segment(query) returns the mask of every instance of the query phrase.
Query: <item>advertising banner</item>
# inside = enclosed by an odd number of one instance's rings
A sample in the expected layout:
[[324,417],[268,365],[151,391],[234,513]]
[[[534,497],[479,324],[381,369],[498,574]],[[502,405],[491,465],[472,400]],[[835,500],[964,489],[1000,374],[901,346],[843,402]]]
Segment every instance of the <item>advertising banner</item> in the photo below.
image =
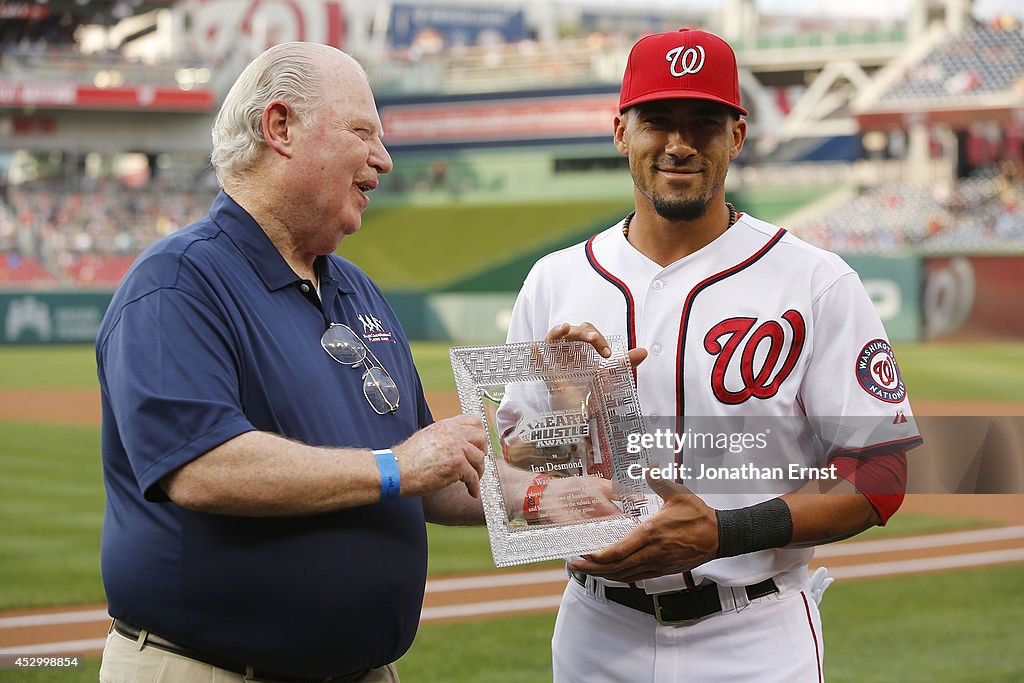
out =
[[925,339],[936,339],[974,341],[1024,338],[1024,314],[1020,305],[1024,296],[1024,256],[960,256],[947,258],[930,258],[925,261],[924,270],[925,278],[923,301]]
[[0,344],[94,344],[101,319],[111,299],[111,293],[17,293],[0,293]]
[[390,44],[397,48],[406,48],[418,43],[430,45],[465,46],[483,43],[511,43],[526,39],[527,33],[523,11],[505,9],[493,6],[439,5],[396,4],[393,8],[388,34]]

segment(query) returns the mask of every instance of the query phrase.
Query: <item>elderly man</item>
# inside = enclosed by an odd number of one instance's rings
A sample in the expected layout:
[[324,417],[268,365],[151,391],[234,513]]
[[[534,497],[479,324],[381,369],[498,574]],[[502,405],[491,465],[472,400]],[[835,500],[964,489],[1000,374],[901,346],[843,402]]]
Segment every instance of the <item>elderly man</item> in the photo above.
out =
[[97,358],[103,408],[102,450],[107,499],[102,548],[103,578],[113,623],[102,661],[101,681],[397,681],[393,664],[411,645],[418,624],[425,582],[426,548],[424,521],[480,523],[482,517],[477,496],[486,440],[479,419],[460,417],[433,423],[403,330],[378,288],[363,272],[333,253],[345,236],[357,232],[372,189],[392,167],[366,74],[350,56],[321,44],[289,43],[266,50],[245,69],[227,96],[214,126],[212,162],[223,187],[207,217],[153,245],[137,261],[114,296],[97,338]]
[[[636,211],[584,243],[544,257],[528,275],[513,311],[508,340],[582,339],[608,354],[602,333],[623,335],[633,347],[639,403],[658,429],[674,426],[676,436],[711,425],[765,425],[765,446],[698,452],[692,445],[662,453],[661,465],[675,465],[694,493],[674,482],[648,479],[665,506],[618,543],[569,564],[570,575],[552,638],[555,683],[713,682],[789,683],[821,681],[823,644],[816,602],[826,583],[811,583],[807,572],[813,546],[851,536],[888,519],[900,505],[905,485],[905,449],[920,443],[897,365],[880,320],[855,273],[837,256],[812,247],[779,228],[740,212],[725,200],[725,180],[730,163],[740,154],[747,134],[734,52],[721,38],[703,31],[685,30],[642,37],[629,54],[614,128],[614,146],[629,161]],[[830,433],[829,421],[851,418],[876,428],[864,439]],[[706,466],[731,463],[740,480],[725,483],[699,481]],[[828,480],[786,476],[795,466],[797,472],[830,472]],[[742,476],[753,467],[768,479]]]

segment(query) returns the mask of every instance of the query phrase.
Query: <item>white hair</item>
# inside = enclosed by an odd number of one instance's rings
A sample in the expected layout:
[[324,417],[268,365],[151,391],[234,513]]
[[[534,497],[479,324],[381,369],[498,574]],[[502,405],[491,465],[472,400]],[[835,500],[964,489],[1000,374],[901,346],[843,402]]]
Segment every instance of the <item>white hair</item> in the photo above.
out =
[[277,45],[260,54],[244,69],[227,94],[213,125],[211,162],[219,182],[223,187],[225,180],[248,168],[266,146],[263,138],[262,123],[263,112],[267,105],[275,100],[282,100],[290,106],[298,122],[312,123],[323,103],[324,71],[314,58],[317,53],[328,53],[353,64],[365,78],[367,74],[355,59],[334,47],[314,43],[290,42]]

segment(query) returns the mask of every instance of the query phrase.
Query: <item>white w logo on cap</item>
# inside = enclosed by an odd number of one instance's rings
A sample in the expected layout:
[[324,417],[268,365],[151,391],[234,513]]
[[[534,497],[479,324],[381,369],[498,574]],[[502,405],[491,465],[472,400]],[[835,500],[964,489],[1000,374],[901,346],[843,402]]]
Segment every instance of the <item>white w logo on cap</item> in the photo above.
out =
[[667,53],[665,58],[667,62],[671,62],[670,71],[671,75],[675,77],[680,77],[690,74],[694,74],[700,71],[704,65],[705,59],[705,51],[700,45],[693,47],[684,49],[684,45],[674,48]]

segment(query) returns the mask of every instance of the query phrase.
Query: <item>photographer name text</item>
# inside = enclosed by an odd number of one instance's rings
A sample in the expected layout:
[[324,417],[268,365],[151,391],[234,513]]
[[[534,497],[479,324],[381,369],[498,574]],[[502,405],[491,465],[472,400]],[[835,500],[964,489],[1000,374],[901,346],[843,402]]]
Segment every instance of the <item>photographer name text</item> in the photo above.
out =
[[631,478],[639,480],[648,477],[655,480],[679,481],[692,480],[767,480],[771,481],[786,480],[836,480],[840,477],[834,465],[823,467],[812,467],[791,463],[786,467],[773,466],[769,467],[758,466],[748,463],[738,466],[709,466],[702,463],[692,466],[673,463],[659,467],[644,467],[638,464],[631,464],[627,469],[627,475]]

